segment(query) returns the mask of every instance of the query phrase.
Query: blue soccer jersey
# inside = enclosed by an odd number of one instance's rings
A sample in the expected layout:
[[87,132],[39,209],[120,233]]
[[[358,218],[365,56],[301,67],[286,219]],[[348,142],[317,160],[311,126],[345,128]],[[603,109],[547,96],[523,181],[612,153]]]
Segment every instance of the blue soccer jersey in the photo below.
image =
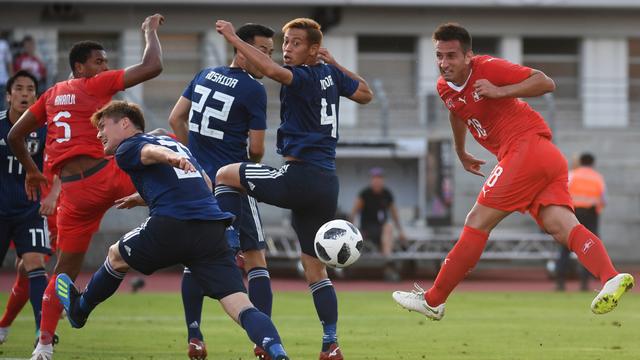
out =
[[[0,217],[17,217],[31,214],[39,208],[39,202],[28,200],[25,190],[25,179],[26,173],[22,165],[14,155],[8,144],[7,137],[12,125],[8,118],[8,111],[0,111]],[[43,152],[45,144],[46,128],[40,128],[36,132],[32,132],[25,140],[30,153],[38,167],[42,170]]]
[[348,97],[354,94],[360,83],[356,80],[352,79],[333,65],[321,64],[311,66],[284,66],[293,72],[292,84],[288,85],[283,85],[280,92],[281,108],[281,124],[278,130],[277,143],[278,153],[284,156],[292,156],[330,170],[335,170],[335,151],[338,138],[338,124],[339,100],[340,96]]
[[[187,148],[178,142],[167,136],[156,136],[145,134],[139,134],[123,141],[117,149],[115,156],[118,166],[130,176],[134,185],[149,207],[150,216],[164,216],[184,220],[216,220],[231,219],[234,215],[221,211],[211,191],[207,185],[201,173],[202,169],[198,163]],[[141,149],[148,144],[161,145],[187,158],[199,171],[187,173],[167,164],[159,164],[143,165],[141,161]]]
[[248,161],[247,146],[248,130],[266,130],[266,92],[263,85],[242,69],[223,66],[214,68],[207,68],[198,73],[184,91],[182,96],[191,101],[192,105],[189,116],[189,142],[188,146],[192,153],[201,163],[207,174],[214,179],[218,168],[228,164]]

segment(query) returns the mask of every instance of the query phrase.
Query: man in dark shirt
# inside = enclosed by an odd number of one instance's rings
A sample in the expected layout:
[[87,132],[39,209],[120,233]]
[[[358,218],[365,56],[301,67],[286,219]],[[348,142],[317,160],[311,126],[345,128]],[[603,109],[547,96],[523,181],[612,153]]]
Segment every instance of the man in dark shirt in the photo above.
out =
[[[356,199],[350,217],[351,221],[355,221],[357,215],[360,214],[360,229],[365,239],[374,243],[385,258],[389,257],[392,253],[394,240],[393,235],[393,228],[391,224],[388,220],[390,214],[398,233],[398,237],[402,243],[406,243],[406,238],[399,220],[398,212],[393,200],[393,196],[390,190],[385,187],[383,169],[378,167],[370,169],[370,182],[369,186],[362,190]],[[391,262],[387,262],[385,269],[385,278],[389,280],[396,280],[398,276],[393,269]]]

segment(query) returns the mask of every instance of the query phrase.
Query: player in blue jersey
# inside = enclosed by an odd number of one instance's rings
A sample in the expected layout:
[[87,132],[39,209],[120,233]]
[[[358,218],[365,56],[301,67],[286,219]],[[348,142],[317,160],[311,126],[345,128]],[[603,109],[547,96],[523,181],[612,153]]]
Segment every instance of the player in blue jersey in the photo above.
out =
[[[264,154],[264,140],[266,125],[266,92],[263,85],[256,80],[264,76],[236,50],[230,66],[208,67],[197,73],[175,105],[169,119],[172,129],[180,141],[186,145],[211,178],[215,178],[218,169],[225,165],[240,162],[259,162]],[[234,224],[234,230],[228,234],[233,247],[240,247],[244,261],[244,268],[247,272],[249,299],[261,311],[271,317],[272,297],[270,279],[264,252],[265,242],[256,200],[244,194],[241,201],[242,223]],[[201,331],[202,291],[186,268],[182,282],[182,296],[188,333],[189,357],[193,359],[207,354]],[[260,24],[245,24],[236,31],[236,35],[268,56],[273,52],[273,30]],[[253,353],[259,358],[266,355],[257,343]],[[215,192],[227,191],[219,186]],[[219,205],[225,211],[225,204]]]
[[98,128],[98,137],[102,143],[106,155],[114,154],[117,165],[129,175],[139,194],[149,207],[149,217],[142,225],[126,234],[115,244],[110,247],[107,258],[99,270],[93,276],[84,291],[80,294],[67,274],[59,274],[56,280],[56,292],[67,313],[72,327],[79,328],[84,326],[91,311],[100,303],[114,294],[130,267],[148,276],[159,269],[178,264],[188,266],[206,296],[219,300],[225,311],[245,329],[251,341],[262,346],[273,360],[288,360],[277,331],[269,317],[255,308],[246,294],[240,271],[235,264],[233,254],[224,237],[225,230],[234,215],[220,210],[211,190],[211,181],[186,147],[170,137],[144,134],[145,122],[139,106],[123,101],[112,101],[92,116],[92,124]]
[[[363,105],[371,101],[373,94],[365,80],[338,64],[327,49],[321,48],[322,35],[319,24],[312,19],[300,18],[288,22],[283,28],[284,35],[283,50],[284,66],[278,65],[267,56],[235,35],[232,24],[219,19],[216,24],[217,31],[264,75],[282,84],[280,95],[281,105],[281,123],[278,130],[277,149],[286,162],[279,170],[260,164],[242,163],[227,165],[219,170],[216,179],[216,184],[239,189],[263,202],[292,210],[292,224],[302,248],[301,258],[317,312],[323,327],[323,336],[320,359],[343,359],[337,340],[337,298],[324,264],[317,259],[313,246],[315,234],[320,226],[335,217],[339,185],[335,170],[335,151],[338,138],[338,120],[339,98],[343,96]],[[225,192],[219,199],[232,196]]]
[[[18,271],[25,271],[28,277],[29,299],[33,309],[37,333],[40,327],[42,297],[47,284],[47,278],[45,270],[45,255],[51,255],[46,218],[40,214],[39,202],[28,200],[24,185],[26,172],[11,150],[8,145],[7,136],[13,125],[18,119],[36,100],[37,80],[31,73],[22,70],[17,72],[7,82],[7,94],[8,110],[0,111],[0,265],[4,260],[10,241],[13,240],[20,262],[18,266]],[[44,127],[29,134],[25,139],[28,150],[34,161],[40,169],[42,168],[46,131]],[[6,341],[10,323],[0,323],[0,344]]]

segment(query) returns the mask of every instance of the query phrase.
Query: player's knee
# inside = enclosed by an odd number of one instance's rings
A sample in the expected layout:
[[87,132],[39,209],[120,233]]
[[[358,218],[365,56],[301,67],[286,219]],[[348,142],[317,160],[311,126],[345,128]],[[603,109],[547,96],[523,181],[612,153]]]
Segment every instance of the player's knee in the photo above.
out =
[[245,260],[245,269],[250,270],[256,267],[261,267],[266,268],[267,264],[266,259],[263,252],[259,250],[251,250],[243,253]]
[[22,266],[25,272],[31,271],[35,269],[42,268],[45,266],[44,260],[44,256],[39,253],[33,253],[29,253],[23,254],[22,259]]
[[109,248],[108,255],[108,259],[111,266],[114,270],[121,272],[127,272],[129,268],[128,264],[124,261],[120,254],[119,247],[119,242],[114,244]]

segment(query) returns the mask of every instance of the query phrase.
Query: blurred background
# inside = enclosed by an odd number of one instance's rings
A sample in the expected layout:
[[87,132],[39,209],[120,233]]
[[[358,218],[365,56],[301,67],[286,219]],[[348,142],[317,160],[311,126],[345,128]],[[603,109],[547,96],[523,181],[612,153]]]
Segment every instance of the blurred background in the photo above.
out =
[[[391,191],[407,241],[396,243],[391,257],[383,257],[374,246],[343,276],[381,276],[384,262],[394,260],[399,277],[435,269],[454,242],[484,180],[463,170],[453,152],[447,111],[434,89],[438,73],[430,34],[442,22],[457,21],[472,33],[474,53],[494,55],[541,70],[554,79],[558,88],[552,95],[526,100],[543,115],[555,133],[554,140],[569,160],[586,151],[597,156],[596,168],[604,177],[608,187],[606,208],[601,215],[600,234],[616,264],[640,266],[640,190],[640,47],[640,0],[445,0],[334,0],[312,1],[276,0],[181,0],[57,1],[0,1],[0,32],[15,60],[28,50],[24,37],[32,37],[36,56],[47,70],[43,80],[48,86],[69,76],[68,51],[74,42],[87,39],[99,41],[106,47],[112,69],[138,63],[144,46],[140,25],[146,16],[159,12],[167,18],[159,32],[164,54],[164,72],[157,78],[120,94],[123,98],[142,104],[151,127],[169,128],[167,117],[181,93],[196,72],[203,67],[229,64],[234,51],[214,30],[215,19],[231,20],[236,26],[249,22],[261,23],[277,30],[274,61],[281,62],[282,24],[295,17],[312,17],[323,26],[324,44],[341,64],[365,77],[376,94],[373,103],[363,107],[344,100],[341,105],[337,167],[341,183],[338,217],[348,217],[360,191],[369,184],[371,168],[383,168],[385,185]],[[552,272],[558,249],[528,215],[513,214],[493,233],[481,266],[534,266]],[[269,245],[269,260],[273,273],[296,276],[297,243],[291,230],[288,211],[264,205],[260,208]],[[111,210],[106,216],[90,250],[85,267],[92,270],[103,262],[107,247],[146,218],[147,209]],[[277,167],[282,162],[275,151],[275,131],[279,123],[279,85],[268,79],[262,79],[268,93],[268,126],[264,163]],[[483,169],[487,174],[496,163],[494,157],[468,138],[468,150],[488,162]],[[10,269],[14,260],[9,258],[2,265]]]

